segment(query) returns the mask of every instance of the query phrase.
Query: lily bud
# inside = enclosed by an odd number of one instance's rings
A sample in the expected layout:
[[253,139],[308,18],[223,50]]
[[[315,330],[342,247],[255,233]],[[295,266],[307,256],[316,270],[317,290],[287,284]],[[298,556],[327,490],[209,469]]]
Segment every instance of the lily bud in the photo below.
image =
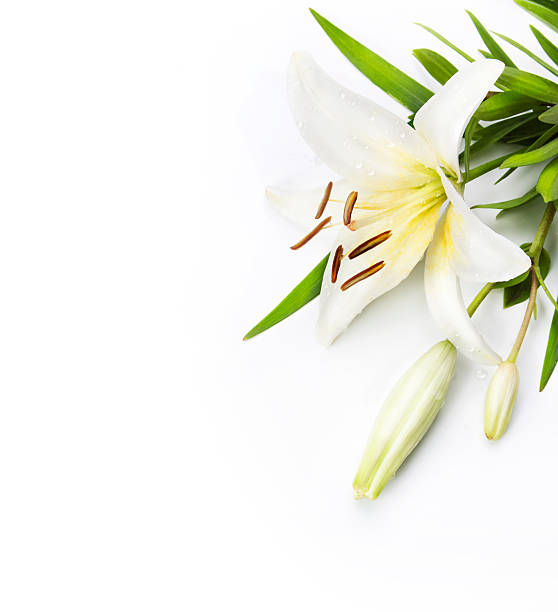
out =
[[489,385],[485,401],[484,428],[486,437],[491,440],[496,440],[500,438],[506,430],[513,410],[519,384],[519,373],[515,363],[505,361],[500,364],[492,378]]
[[428,430],[442,405],[455,370],[456,356],[456,349],[452,343],[446,340],[436,344],[417,361],[401,378],[386,399],[381,410],[376,419],[358,471],[353,483],[356,499],[367,497],[374,500]]

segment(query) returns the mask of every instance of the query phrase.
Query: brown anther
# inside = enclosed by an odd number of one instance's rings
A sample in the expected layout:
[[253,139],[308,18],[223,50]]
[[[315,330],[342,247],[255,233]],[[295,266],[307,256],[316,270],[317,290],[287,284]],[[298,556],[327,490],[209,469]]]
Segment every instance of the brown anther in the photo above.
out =
[[379,245],[391,237],[393,231],[389,230],[377,235],[354,248],[348,255],[349,259],[353,259],[365,253]]
[[385,265],[385,261],[381,261],[358,273],[346,281],[341,285],[341,290],[344,291],[348,289],[357,283],[371,276],[382,269]]
[[316,214],[315,219],[319,219],[322,215],[330,198],[333,185],[334,184],[330,181],[326,187],[323,197],[320,203]]
[[331,282],[334,284],[337,280],[342,257],[343,257],[343,249],[342,245],[339,245],[336,250],[334,256],[332,265],[331,276]]
[[343,221],[345,226],[349,226],[351,222],[351,216],[358,196],[358,192],[352,191],[349,195],[346,201],[343,214]]
[[314,237],[330,222],[332,217],[330,216],[320,222],[318,225],[296,244],[290,247],[292,250],[296,250],[300,248],[310,241]]

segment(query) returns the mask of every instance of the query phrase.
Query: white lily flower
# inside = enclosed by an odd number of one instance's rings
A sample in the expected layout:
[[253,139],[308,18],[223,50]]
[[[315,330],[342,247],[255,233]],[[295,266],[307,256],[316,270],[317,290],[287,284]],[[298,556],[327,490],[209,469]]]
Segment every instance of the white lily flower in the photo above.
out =
[[375,499],[431,426],[441,407],[454,374],[456,361],[456,350],[452,343],[446,340],[436,344],[417,361],[402,377],[388,396],[377,417],[367,444],[365,452],[353,484],[356,499],[367,497]]
[[514,362],[506,361],[499,365],[490,382],[485,401],[484,428],[486,437],[491,440],[497,440],[503,435],[507,428],[512,413],[516,398],[519,384],[519,372]]
[[[464,130],[470,118],[504,67],[498,60],[480,60],[466,66],[450,79],[416,114],[413,130],[406,122],[367,99],[344,88],[322,71],[309,55],[297,52],[292,58],[289,69],[288,90],[291,109],[303,137],[314,151],[329,167],[343,178],[333,184],[324,215],[332,218],[328,225],[339,230],[324,276],[320,299],[319,336],[324,343],[331,343],[367,305],[405,279],[420,260],[430,244],[425,277],[425,285],[429,306],[442,331],[466,356],[493,365],[501,361],[473,327],[462,299],[459,278],[488,282],[507,280],[524,272],[530,265],[529,258],[520,248],[482,223],[466,205],[460,193],[459,151]],[[298,191],[268,189],[268,198],[290,218],[307,226],[311,223],[322,195],[322,190]],[[449,199],[449,207],[440,218],[443,203]]]

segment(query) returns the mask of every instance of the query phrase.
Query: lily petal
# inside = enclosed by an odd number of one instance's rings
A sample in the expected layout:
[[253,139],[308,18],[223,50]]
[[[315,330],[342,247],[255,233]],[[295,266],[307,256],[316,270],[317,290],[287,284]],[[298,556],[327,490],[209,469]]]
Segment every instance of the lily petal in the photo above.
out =
[[454,205],[449,208],[448,216],[449,230],[453,247],[450,254],[450,261],[453,268],[458,277],[467,281],[490,282],[506,281],[520,275],[530,267],[531,261],[527,254],[518,246],[510,240],[494,231],[480,220],[467,205],[461,195],[453,185],[451,181],[441,174],[442,182],[449,200]]
[[426,102],[417,113],[414,120],[414,125],[416,129],[430,144],[437,155],[440,164],[454,173],[460,182],[461,178],[459,163],[459,155],[463,134],[468,123],[475,111],[504,69],[504,65],[500,60],[483,59],[467,64],[448,80],[441,90]]
[[472,360],[491,365],[496,365],[501,362],[501,358],[489,346],[475,328],[467,312],[457,275],[452,266],[451,261],[452,244],[448,219],[449,206],[441,217],[435,231],[433,240],[427,252],[425,270],[425,291],[428,305],[432,315],[441,330],[460,352]]
[[[406,208],[388,211],[384,214],[379,216],[370,224],[356,231],[351,231],[345,228],[340,231],[324,274],[320,298],[320,312],[318,324],[318,339],[325,344],[331,343],[368,304],[397,285],[406,278],[422,257],[432,238],[439,211],[439,206],[434,206],[426,211],[418,210],[414,212]],[[380,245],[350,260],[347,255],[358,246],[368,240],[389,230],[393,233]],[[360,272],[383,260],[385,266],[373,275],[355,284],[344,291],[341,288],[344,283]],[[333,255],[340,243],[343,248],[344,257],[341,264],[336,282],[332,283],[332,273]]]
[[330,78],[307,53],[294,53],[289,66],[287,88],[292,113],[303,137],[319,158],[338,174],[358,184],[379,188],[395,189],[420,185],[424,180],[420,169],[437,167],[429,146],[406,122],[367,99],[343,87]]

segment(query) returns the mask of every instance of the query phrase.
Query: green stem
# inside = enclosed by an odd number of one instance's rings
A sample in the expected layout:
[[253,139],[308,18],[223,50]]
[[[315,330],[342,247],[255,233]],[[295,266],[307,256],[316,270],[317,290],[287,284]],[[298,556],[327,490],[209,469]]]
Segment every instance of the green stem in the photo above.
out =
[[522,324],[515,342],[509,355],[507,361],[515,363],[531,320],[535,305],[538,286],[537,277],[533,266],[531,269],[531,286],[529,299],[528,303]]
[[542,287],[548,298],[551,302],[556,310],[558,311],[558,304],[550,292],[541,274],[540,267],[537,265],[533,267],[538,281],[541,287]]
[[540,223],[528,253],[531,258],[532,263],[531,270],[531,286],[528,304],[526,310],[523,321],[507,361],[515,362],[527,332],[536,304],[536,296],[539,284],[539,282],[557,309],[558,306],[548,290],[540,272],[539,262],[541,253],[546,239],[556,213],[556,208],[553,202],[549,202]]
[[533,262],[534,266],[538,266],[541,253],[547,236],[556,213],[556,207],[554,202],[548,202],[546,209],[528,253]]
[[482,287],[482,288],[472,301],[468,307],[467,312],[471,318],[483,301],[488,295],[494,287],[494,283],[488,283]]
[[498,158],[492,160],[474,168],[470,169],[465,180],[467,183],[499,167],[503,161],[505,161],[511,155],[509,153]]

